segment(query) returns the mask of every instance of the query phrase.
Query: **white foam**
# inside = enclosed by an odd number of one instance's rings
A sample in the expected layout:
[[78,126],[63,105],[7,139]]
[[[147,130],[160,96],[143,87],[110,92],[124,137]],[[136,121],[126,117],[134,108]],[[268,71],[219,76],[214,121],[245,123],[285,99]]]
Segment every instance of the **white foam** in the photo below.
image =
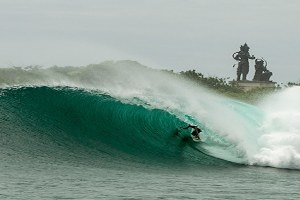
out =
[[292,87],[285,90],[268,98],[262,105],[266,115],[262,128],[262,135],[257,140],[257,144],[260,150],[250,158],[250,163],[265,166],[269,166],[283,168],[291,168],[300,169],[300,87]]

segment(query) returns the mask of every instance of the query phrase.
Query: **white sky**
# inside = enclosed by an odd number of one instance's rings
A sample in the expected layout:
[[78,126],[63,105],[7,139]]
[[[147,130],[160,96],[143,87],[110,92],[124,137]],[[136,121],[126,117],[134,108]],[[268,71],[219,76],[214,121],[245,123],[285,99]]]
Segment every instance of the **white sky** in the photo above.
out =
[[[0,67],[36,65],[47,66],[64,66],[68,65],[77,66],[99,63],[108,60],[134,60],[152,68],[173,69],[177,71],[189,69],[194,69],[207,75],[236,78],[236,68],[231,67],[236,62],[231,58],[232,53],[238,51],[241,44],[247,42],[250,47],[250,54],[254,54],[258,58],[264,57],[268,62],[268,69],[274,73],[271,79],[278,82],[300,81],[300,0],[172,0],[15,0],[0,0]],[[254,61],[250,61],[250,72],[247,78],[252,81],[254,71]]]

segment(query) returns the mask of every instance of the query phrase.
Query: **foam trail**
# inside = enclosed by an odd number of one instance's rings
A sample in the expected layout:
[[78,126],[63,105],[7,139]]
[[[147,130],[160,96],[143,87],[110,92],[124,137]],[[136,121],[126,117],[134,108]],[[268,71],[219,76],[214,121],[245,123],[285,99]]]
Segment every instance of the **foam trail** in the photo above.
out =
[[272,96],[261,105],[265,112],[265,119],[261,128],[263,133],[260,137],[258,137],[257,144],[259,148],[259,152],[252,157],[250,161],[253,164],[283,168],[291,168],[300,169],[300,87],[292,87]]

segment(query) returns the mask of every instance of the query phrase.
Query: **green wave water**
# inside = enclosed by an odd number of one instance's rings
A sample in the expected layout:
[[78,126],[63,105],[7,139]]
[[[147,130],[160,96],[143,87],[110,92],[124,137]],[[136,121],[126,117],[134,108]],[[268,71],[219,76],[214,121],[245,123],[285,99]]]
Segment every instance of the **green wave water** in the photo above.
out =
[[189,137],[189,132],[181,132],[180,136],[176,135],[178,127],[186,126],[186,123],[166,111],[158,109],[147,109],[140,105],[126,104],[110,96],[93,91],[86,91],[79,89],[60,87],[55,88],[47,87],[22,87],[5,89],[1,91],[1,112],[0,119],[2,128],[1,135],[3,139],[1,145],[2,149],[1,154],[6,154],[8,149],[14,153],[21,152],[26,157],[34,157],[38,159],[48,159],[61,161],[65,159],[69,162],[75,162],[79,158],[87,162],[96,163],[107,162],[102,165],[110,166],[117,162],[123,165],[130,165],[129,162],[146,162],[158,164],[169,164],[184,165],[188,164],[209,165],[226,165],[230,163],[206,154],[199,144],[195,144]]

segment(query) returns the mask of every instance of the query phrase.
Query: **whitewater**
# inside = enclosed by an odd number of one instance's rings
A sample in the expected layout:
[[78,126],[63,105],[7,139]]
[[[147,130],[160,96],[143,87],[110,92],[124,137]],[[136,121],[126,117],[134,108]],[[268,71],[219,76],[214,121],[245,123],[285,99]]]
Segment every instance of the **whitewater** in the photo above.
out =
[[[262,198],[267,199],[295,199],[300,194],[296,187],[299,183],[300,155],[300,87],[287,88],[265,97],[260,103],[252,105],[220,95],[202,86],[167,71],[152,69],[133,61],[109,61],[98,64],[78,67],[26,67],[0,68],[0,108],[1,138],[0,145],[1,192],[0,197],[10,199],[59,199],[63,198],[80,199],[97,199],[101,198],[122,199],[162,198],[167,199],[242,199]],[[190,132],[179,128],[193,123],[202,129],[201,138],[203,142],[195,143],[189,138]],[[274,196],[274,189],[279,192]],[[278,179],[282,182],[274,184]]]

